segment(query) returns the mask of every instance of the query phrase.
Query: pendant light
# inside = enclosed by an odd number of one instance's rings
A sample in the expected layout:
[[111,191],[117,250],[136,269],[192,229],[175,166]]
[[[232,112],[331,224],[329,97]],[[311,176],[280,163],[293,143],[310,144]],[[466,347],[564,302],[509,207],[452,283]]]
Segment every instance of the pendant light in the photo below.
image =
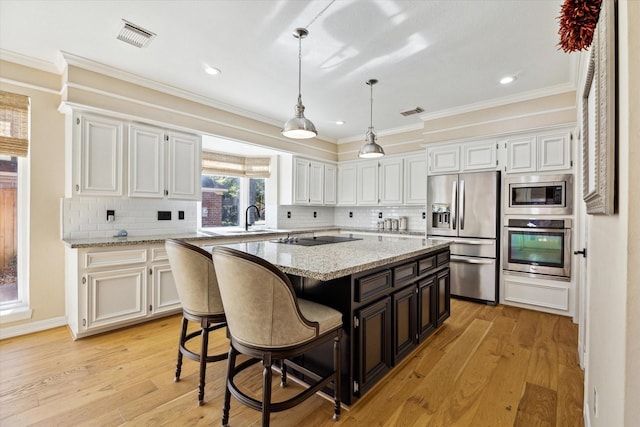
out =
[[379,81],[375,79],[370,79],[365,83],[371,87],[371,107],[370,126],[368,129],[366,136],[366,142],[361,148],[359,152],[358,157],[363,158],[374,158],[381,157],[385,155],[383,148],[379,145],[376,142],[377,137],[374,131],[372,122],[373,106],[373,86]]
[[315,137],[317,135],[317,131],[313,123],[309,120],[305,118],[304,113],[305,108],[301,99],[301,42],[308,34],[308,30],[304,28],[296,28],[293,33],[293,36],[299,40],[299,71],[298,88],[299,90],[297,103],[295,107],[295,116],[286,122],[282,131],[282,135],[289,138],[298,139],[306,139]]

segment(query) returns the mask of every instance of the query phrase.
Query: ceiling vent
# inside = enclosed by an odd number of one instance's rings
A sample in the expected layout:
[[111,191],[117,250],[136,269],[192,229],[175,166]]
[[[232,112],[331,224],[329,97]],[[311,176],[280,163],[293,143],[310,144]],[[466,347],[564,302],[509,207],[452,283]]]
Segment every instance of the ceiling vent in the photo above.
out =
[[123,19],[124,25],[117,37],[117,39],[121,40],[136,47],[140,48],[148,46],[153,38],[157,35],[156,34],[142,28]]
[[405,111],[400,113],[400,114],[404,116],[408,116],[421,113],[425,111],[424,109],[420,107],[416,107],[415,109]]

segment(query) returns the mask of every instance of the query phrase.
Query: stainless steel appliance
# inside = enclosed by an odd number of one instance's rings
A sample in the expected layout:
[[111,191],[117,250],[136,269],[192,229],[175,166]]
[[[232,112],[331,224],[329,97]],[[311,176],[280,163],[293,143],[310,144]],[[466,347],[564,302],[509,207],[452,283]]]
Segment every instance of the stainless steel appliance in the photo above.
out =
[[503,236],[504,241],[503,266],[504,271],[521,272],[531,274],[556,276],[561,279],[569,279],[571,274],[571,227],[572,223],[570,219],[513,219],[507,219]]
[[485,302],[491,304],[496,304],[498,300],[498,272],[499,236],[500,172],[487,172],[429,176],[427,182],[427,237],[433,240],[452,240],[450,265],[451,271],[451,295]]
[[573,174],[561,174],[559,175],[542,175],[510,176],[505,178],[504,211],[505,215],[552,215],[556,214],[569,215],[573,214]]

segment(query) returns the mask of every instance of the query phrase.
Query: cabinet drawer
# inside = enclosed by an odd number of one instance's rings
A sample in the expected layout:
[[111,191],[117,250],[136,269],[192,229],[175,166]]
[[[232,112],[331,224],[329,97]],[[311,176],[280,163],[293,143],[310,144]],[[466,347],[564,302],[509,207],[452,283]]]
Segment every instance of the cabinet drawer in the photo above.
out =
[[421,275],[435,268],[436,268],[436,256],[429,256],[429,257],[422,259],[418,261],[418,274]]
[[164,247],[160,247],[158,248],[152,248],[151,251],[151,262],[168,260],[168,256],[165,248]]
[[450,259],[450,252],[448,251],[446,252],[440,253],[436,255],[437,257],[437,266],[441,266],[441,265],[449,263]]
[[356,302],[363,302],[385,292],[387,289],[391,288],[391,270],[386,270],[381,272],[360,278],[356,280]]
[[393,268],[393,286],[396,287],[409,282],[417,276],[417,262],[412,262],[407,264],[406,264]]
[[147,249],[136,249],[134,250],[111,251],[101,252],[89,252],[85,254],[84,261],[84,268],[95,268],[126,265],[131,264],[143,263],[147,261]]

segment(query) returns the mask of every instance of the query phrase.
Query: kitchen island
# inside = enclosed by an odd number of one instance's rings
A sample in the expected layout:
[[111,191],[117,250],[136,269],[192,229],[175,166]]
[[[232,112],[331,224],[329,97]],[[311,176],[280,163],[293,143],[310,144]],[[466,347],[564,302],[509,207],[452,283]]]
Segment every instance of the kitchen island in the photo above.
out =
[[[449,315],[449,242],[394,236],[378,236],[362,234],[340,234],[357,240],[310,246],[273,241],[248,242],[224,245],[262,258],[275,265],[288,275],[299,297],[330,306],[343,313],[344,332],[341,351],[342,361],[342,402],[351,405],[439,327]],[[329,342],[326,347],[307,353],[297,362],[311,370],[322,371],[332,367],[332,346]]]

